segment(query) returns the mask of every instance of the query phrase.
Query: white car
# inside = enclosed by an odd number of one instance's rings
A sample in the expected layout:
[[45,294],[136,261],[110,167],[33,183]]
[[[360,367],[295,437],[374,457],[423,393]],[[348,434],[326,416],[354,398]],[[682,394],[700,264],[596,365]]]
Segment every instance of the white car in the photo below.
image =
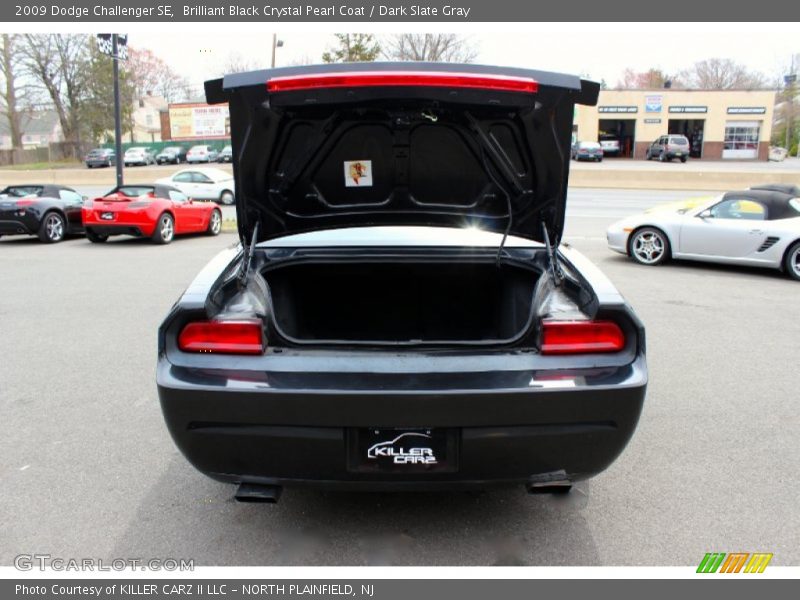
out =
[[211,168],[182,169],[169,177],[158,179],[155,183],[169,185],[177,188],[191,198],[197,200],[206,200],[218,202],[225,205],[232,205],[235,200],[235,183],[232,175],[221,169]]
[[800,280],[800,199],[795,194],[771,189],[751,189],[657,207],[644,213],[626,218],[611,225],[606,232],[609,249],[628,255],[643,265],[659,265],[672,258],[781,269],[794,279]]
[[196,145],[191,147],[186,156],[187,163],[198,163],[202,162],[206,163],[215,162],[219,154],[215,149],[208,145]]
[[123,158],[125,166],[140,165],[144,166],[152,164],[155,164],[155,157],[152,151],[146,147],[132,147],[124,152]]

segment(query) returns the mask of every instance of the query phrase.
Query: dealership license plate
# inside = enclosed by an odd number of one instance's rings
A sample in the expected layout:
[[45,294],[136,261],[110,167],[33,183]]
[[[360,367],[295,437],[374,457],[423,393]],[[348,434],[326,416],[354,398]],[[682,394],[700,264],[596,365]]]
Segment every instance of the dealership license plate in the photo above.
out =
[[679,157],[680,156],[682,156],[682,152],[676,152],[675,155]]
[[380,473],[407,473],[452,472],[457,470],[457,430],[437,428],[359,428],[350,430],[348,466],[350,471]]
[[114,216],[114,212],[103,212],[101,215],[101,219],[106,220],[113,220]]

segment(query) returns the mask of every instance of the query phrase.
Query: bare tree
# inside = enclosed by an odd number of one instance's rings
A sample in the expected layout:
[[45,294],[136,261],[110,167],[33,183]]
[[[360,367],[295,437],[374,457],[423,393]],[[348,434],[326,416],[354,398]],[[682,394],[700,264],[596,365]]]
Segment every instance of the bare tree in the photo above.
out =
[[0,107],[8,122],[12,148],[16,150],[22,148],[22,124],[23,112],[20,107],[18,95],[20,65],[18,56],[14,47],[17,41],[18,35],[2,34],[2,47],[0,51],[0,78],[2,78],[2,85],[0,89]]
[[21,40],[19,51],[24,69],[48,95],[57,113],[65,140],[74,144],[72,153],[77,154],[80,150],[81,139],[80,112],[85,86],[85,80],[88,75],[89,38],[85,35],[59,34],[24,34]]
[[376,60],[381,52],[380,46],[373,34],[349,33],[344,34],[334,34],[337,39],[337,44],[323,54],[322,59],[324,63],[358,62],[371,62]]
[[245,58],[240,52],[229,52],[220,70],[220,74],[224,76],[225,74],[244,72],[260,69],[264,69],[269,67],[269,61],[266,57],[261,61],[254,59]]
[[743,65],[737,63],[730,59],[712,58],[696,62],[693,68],[681,74],[692,88],[717,90],[732,89],[758,89],[766,86],[767,80],[764,74],[749,70]]
[[478,51],[471,39],[454,34],[426,34],[403,33],[392,36],[385,43],[384,56],[390,60],[405,61],[448,62],[471,63],[478,57]]
[[149,50],[131,48],[129,50],[128,60],[123,64],[123,68],[129,75],[137,97],[143,97],[149,94],[153,94],[163,97],[169,102],[175,101],[182,97],[187,86],[186,79],[174,71],[166,62]]
[[651,68],[643,72],[637,72],[630,68],[626,68],[623,73],[622,78],[618,80],[617,87],[621,89],[655,89],[669,87],[683,87],[680,77],[667,74],[660,69],[656,68]]

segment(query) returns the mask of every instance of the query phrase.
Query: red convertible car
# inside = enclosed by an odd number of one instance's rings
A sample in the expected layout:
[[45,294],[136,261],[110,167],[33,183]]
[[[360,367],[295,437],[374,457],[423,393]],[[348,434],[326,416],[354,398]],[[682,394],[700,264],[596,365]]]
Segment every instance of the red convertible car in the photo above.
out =
[[176,188],[165,185],[142,185],[128,185],[117,187],[104,196],[89,202],[83,207],[83,221],[87,238],[94,243],[103,243],[112,235],[130,235],[138,237],[150,237],[155,243],[168,244],[176,234],[205,232],[212,236],[220,233],[222,221],[221,212],[217,206],[210,203],[193,201]]

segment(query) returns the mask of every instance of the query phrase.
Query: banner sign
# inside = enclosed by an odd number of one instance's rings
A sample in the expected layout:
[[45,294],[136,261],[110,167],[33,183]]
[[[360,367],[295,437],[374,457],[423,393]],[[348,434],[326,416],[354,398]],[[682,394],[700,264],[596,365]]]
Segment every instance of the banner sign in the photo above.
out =
[[766,108],[764,107],[727,107],[727,114],[766,114]]
[[170,105],[168,110],[171,136],[173,140],[184,140],[218,138],[226,138],[230,136],[230,124],[229,109],[227,105],[210,105],[199,103],[185,104]]
[[645,112],[650,113],[659,113],[662,111],[663,101],[663,95],[649,95],[645,97]]

